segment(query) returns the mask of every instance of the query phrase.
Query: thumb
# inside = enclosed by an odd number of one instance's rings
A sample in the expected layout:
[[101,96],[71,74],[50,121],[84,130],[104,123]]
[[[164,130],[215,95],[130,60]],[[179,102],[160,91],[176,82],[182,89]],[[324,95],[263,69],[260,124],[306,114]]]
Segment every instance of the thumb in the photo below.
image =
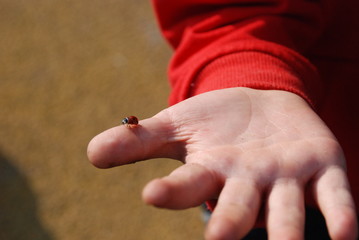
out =
[[112,128],[101,133],[93,138],[88,145],[87,154],[89,159],[92,164],[99,168],[107,168],[132,163],[143,160],[154,158],[167,157],[167,158],[180,159],[183,152],[179,142],[172,139],[175,139],[172,124],[168,116],[164,110],[162,112],[151,118],[139,121],[139,125],[132,128],[123,125]]

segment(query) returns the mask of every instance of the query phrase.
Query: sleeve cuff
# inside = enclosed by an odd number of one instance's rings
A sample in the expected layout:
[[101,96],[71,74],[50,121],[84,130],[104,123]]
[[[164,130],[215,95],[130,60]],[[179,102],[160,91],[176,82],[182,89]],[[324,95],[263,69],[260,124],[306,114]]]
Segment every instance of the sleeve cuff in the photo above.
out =
[[[274,55],[266,52],[250,50],[231,53],[217,58],[207,64],[189,81],[186,92],[187,97],[189,97],[213,90],[236,87],[244,87],[267,90],[280,90],[292,92],[300,96],[304,99],[315,109],[320,98],[320,78],[314,66],[302,56],[296,53],[292,53],[284,57]],[[173,95],[170,101],[172,104],[182,100]]]

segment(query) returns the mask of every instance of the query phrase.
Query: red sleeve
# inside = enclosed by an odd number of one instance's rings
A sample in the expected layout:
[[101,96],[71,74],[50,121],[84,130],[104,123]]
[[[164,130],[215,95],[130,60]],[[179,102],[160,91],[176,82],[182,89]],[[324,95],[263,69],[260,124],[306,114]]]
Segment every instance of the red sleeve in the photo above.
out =
[[175,50],[169,69],[169,75],[172,88],[170,103],[174,104],[191,96],[212,90],[233,87],[247,87],[259,89],[274,89],[294,92],[305,99],[314,107],[320,96],[321,83],[317,71],[308,59],[311,48],[318,39],[324,28],[328,13],[327,2],[318,0],[153,0],[154,5],[163,34]]

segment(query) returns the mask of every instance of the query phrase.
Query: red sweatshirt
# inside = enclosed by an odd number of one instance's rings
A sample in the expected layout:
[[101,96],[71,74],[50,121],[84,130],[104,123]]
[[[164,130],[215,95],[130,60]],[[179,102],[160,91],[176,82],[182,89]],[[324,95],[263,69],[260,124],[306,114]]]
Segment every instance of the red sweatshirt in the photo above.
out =
[[359,135],[359,28],[359,0],[153,0],[161,28],[164,35],[175,50],[170,66],[169,75],[173,91],[169,103],[174,104],[191,96],[212,90],[233,87],[248,87],[258,89],[273,89],[290,91],[299,95],[309,102],[336,135],[344,150],[347,160],[348,174],[357,207],[359,206],[359,146],[355,143]]

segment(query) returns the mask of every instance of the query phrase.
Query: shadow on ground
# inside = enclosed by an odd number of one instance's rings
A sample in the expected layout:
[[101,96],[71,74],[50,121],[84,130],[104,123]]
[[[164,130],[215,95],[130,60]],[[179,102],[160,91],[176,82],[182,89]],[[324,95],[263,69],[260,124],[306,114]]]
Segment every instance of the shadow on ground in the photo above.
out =
[[37,216],[37,206],[34,194],[28,184],[26,179],[11,163],[11,161],[0,151],[0,187],[1,191],[0,200],[0,239],[5,240],[35,240],[33,239],[42,240],[51,240],[53,239],[47,230],[42,225]]

